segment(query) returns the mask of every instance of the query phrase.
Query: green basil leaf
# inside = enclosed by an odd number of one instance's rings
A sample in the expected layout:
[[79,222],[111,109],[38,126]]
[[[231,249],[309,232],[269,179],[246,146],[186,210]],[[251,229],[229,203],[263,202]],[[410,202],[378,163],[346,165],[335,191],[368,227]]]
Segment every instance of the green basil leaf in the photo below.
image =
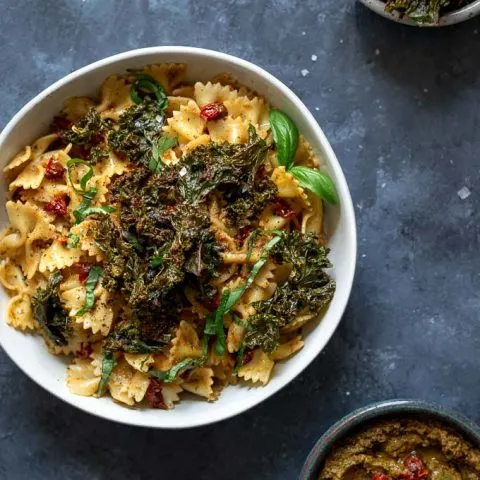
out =
[[[76,192],[80,193],[84,193],[86,190],[88,181],[92,178],[94,173],[91,165],[87,162],[81,159],[74,158],[67,161],[67,175],[72,187]],[[80,188],[82,189],[77,189],[74,184],[71,177],[72,170],[75,165],[84,165],[88,167],[88,171],[80,180]]]
[[83,221],[85,216],[84,213],[90,206],[93,200],[97,193],[96,187],[91,187],[88,191],[84,193],[82,201],[77,208],[73,212],[75,220],[75,224],[79,224]]
[[103,269],[99,266],[95,266],[90,269],[86,282],[86,293],[84,306],[77,312],[74,314],[77,316],[82,316],[93,308],[95,301],[94,290],[100,278],[103,273]]
[[103,359],[102,366],[102,373],[97,392],[98,396],[102,396],[104,394],[106,386],[107,386],[108,380],[113,370],[117,364],[114,353],[112,352],[105,352]]
[[146,74],[138,74],[138,77],[132,85],[130,92],[131,98],[134,103],[139,104],[143,101],[139,93],[140,90],[145,93],[153,93],[156,97],[161,113],[167,108],[168,104],[168,99],[166,94],[164,90],[160,84],[152,77]]
[[245,348],[245,344],[243,342],[237,353],[237,358],[235,367],[233,371],[233,375],[238,375],[238,373],[243,364],[244,352]]
[[158,379],[164,382],[169,383],[175,380],[179,374],[185,371],[196,367],[202,365],[205,361],[205,357],[200,357],[198,358],[186,358],[173,366],[167,372],[152,370],[148,371],[148,375]]
[[150,268],[154,269],[159,267],[163,262],[166,255],[169,251],[171,246],[169,243],[158,250],[155,254],[151,259],[149,263]]
[[86,208],[83,212],[83,218],[84,218],[90,215],[97,214],[107,214],[115,212],[116,208],[109,206],[103,206],[99,207],[92,207]]
[[280,110],[272,109],[269,113],[269,119],[274,142],[276,146],[279,164],[289,170],[293,164],[299,141],[299,132],[297,127],[291,118]]
[[330,204],[336,204],[339,202],[335,186],[329,176],[325,173],[318,170],[301,166],[297,166],[290,169],[290,173],[297,179],[301,187],[308,189]]
[[230,290],[226,289],[223,293],[219,306],[215,313],[215,331],[216,337],[215,352],[218,356],[222,356],[225,352],[225,333],[224,329],[223,318],[226,313],[226,308],[229,298],[231,294]]
[[177,144],[177,137],[170,137],[167,135],[163,135],[152,145],[152,157],[151,157],[148,165],[150,170],[155,173],[159,173],[161,170],[163,165],[162,156],[166,151],[173,147]]
[[80,238],[78,235],[71,233],[73,232],[68,232],[66,236],[70,239],[68,243],[67,244],[67,248],[75,248],[77,247],[80,240]]

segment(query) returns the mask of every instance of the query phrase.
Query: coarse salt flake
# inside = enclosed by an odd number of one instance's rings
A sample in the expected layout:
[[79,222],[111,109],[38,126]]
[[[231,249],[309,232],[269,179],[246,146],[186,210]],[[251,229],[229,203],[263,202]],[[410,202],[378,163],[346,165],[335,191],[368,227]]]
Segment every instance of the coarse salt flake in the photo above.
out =
[[465,186],[464,185],[457,193],[457,194],[461,200],[464,200],[468,198],[471,194],[471,192],[469,188]]
[[310,73],[308,69],[303,69],[301,70],[301,74],[304,78],[305,77]]
[[313,54],[311,56],[311,60],[314,62],[316,62],[318,58],[317,55]]
[[184,166],[179,172],[179,176],[182,177],[186,175],[187,174],[187,170]]

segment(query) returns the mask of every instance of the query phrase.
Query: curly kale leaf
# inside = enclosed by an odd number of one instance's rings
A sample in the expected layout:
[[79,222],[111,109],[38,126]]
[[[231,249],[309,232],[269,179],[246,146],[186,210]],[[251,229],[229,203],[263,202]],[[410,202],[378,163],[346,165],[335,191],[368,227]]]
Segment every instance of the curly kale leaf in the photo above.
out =
[[280,322],[278,317],[272,314],[266,313],[252,315],[249,319],[248,329],[244,341],[244,346],[249,349],[253,349],[258,347],[262,348],[265,352],[271,352],[278,346],[280,338]]
[[387,0],[385,8],[386,12],[391,12],[396,11],[419,23],[438,23],[440,16],[445,12],[460,8],[469,3],[469,0]]
[[131,106],[119,119],[119,128],[110,132],[108,136],[108,143],[111,149],[118,153],[125,155],[131,163],[141,164],[148,166],[152,158],[152,150],[156,138],[161,135],[164,122],[164,117],[160,110],[157,102],[147,99],[140,104]]
[[58,292],[58,287],[62,280],[62,275],[58,272],[49,277],[48,283],[45,289],[39,288],[33,296],[32,301],[33,315],[47,335],[56,345],[66,345],[72,330],[68,314],[62,306]]

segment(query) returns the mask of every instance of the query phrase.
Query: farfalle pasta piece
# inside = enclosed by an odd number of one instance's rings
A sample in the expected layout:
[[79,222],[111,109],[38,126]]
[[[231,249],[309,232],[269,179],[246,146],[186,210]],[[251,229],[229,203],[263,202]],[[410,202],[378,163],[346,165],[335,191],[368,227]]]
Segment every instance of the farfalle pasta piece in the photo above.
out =
[[167,119],[167,126],[164,127],[164,131],[168,133],[169,135],[178,137],[180,145],[185,144],[196,139],[202,135],[205,131],[206,123],[200,116],[200,110],[197,104],[192,100],[190,100],[187,105],[182,105],[179,111],[174,111],[173,116]]
[[202,134],[202,135],[184,145],[181,146],[182,151],[183,155],[198,147],[202,145],[206,145],[211,142],[211,137],[207,134]]
[[302,233],[309,234],[313,234],[317,236],[322,244],[325,244],[324,226],[324,207],[323,202],[319,196],[309,193],[309,198],[311,206],[310,210],[302,213],[302,220],[301,229]]
[[200,107],[203,107],[204,105],[216,102],[224,102],[228,100],[234,100],[238,95],[236,91],[229,86],[225,86],[218,83],[213,84],[209,81],[206,85],[200,82],[196,82],[194,88],[194,96],[195,100]]
[[118,122],[120,117],[127,109],[133,105],[130,94],[131,84],[124,76],[113,75],[106,78],[100,89],[100,104],[96,107],[102,118],[108,118]]
[[95,368],[92,364],[91,360],[85,359],[75,358],[72,364],[70,364],[67,370],[67,378],[66,380],[67,386],[72,393],[84,396],[92,396],[96,394],[99,384],[102,375],[95,371]]
[[273,360],[264,352],[259,347],[253,351],[253,355],[251,360],[240,368],[238,375],[241,378],[247,381],[251,381],[253,383],[261,383],[264,385],[268,384],[274,365]]
[[74,226],[70,230],[73,235],[77,235],[79,238],[78,248],[83,251],[88,253],[92,257],[97,257],[97,260],[101,260],[103,257],[101,250],[98,247],[95,241],[94,233],[96,228],[98,224],[98,220],[88,219]]
[[246,328],[236,323],[232,322],[228,328],[226,340],[226,344],[228,352],[232,353],[237,352],[240,348],[246,333]]
[[17,294],[26,290],[26,285],[24,276],[20,267],[8,259],[5,259],[0,262],[0,281],[5,288]]
[[32,148],[27,145],[18,153],[15,156],[8,164],[3,170],[4,172],[8,172],[17,168],[30,160],[32,156]]
[[209,350],[206,366],[212,368],[214,373],[214,377],[224,381],[230,376],[233,370],[235,365],[235,361],[233,357],[226,352],[220,356],[216,354],[214,345],[212,345]]
[[245,97],[240,97],[240,96],[232,100],[225,100],[224,104],[228,112],[231,117],[241,117],[243,118],[260,129],[269,129],[269,108],[266,102],[262,98],[256,97],[252,99]]
[[42,272],[61,270],[74,264],[80,261],[82,252],[79,248],[68,248],[64,242],[59,240],[54,240],[51,245],[42,252],[39,265],[39,271]]
[[292,199],[296,201],[304,208],[309,208],[310,204],[307,195],[296,179],[289,172],[288,173],[283,165],[274,169],[271,179],[277,187],[279,198]]
[[282,343],[269,354],[270,358],[275,361],[279,361],[287,359],[302,348],[303,348],[304,344],[302,337],[299,335],[284,343]]
[[203,350],[197,333],[193,327],[187,322],[182,320],[179,325],[176,331],[175,336],[171,343],[170,354],[174,364],[186,358],[198,358],[203,356]]
[[70,197],[71,193],[71,188],[67,185],[63,184],[44,178],[37,189],[32,189],[22,190],[19,194],[20,199],[24,202],[41,202],[41,204],[48,203],[55,197]]
[[51,339],[47,336],[42,329],[42,333],[49,352],[54,355],[61,356],[74,355],[81,351],[85,345],[99,340],[99,335],[93,335],[91,331],[83,329],[82,325],[78,325],[71,321],[71,330],[65,345],[60,345],[53,343]]
[[180,401],[179,392],[180,394],[183,390],[179,383],[163,383],[161,389],[162,395],[164,403],[168,409],[173,409],[175,402]]
[[29,163],[9,186],[10,192],[18,188],[29,189],[37,189],[41,184],[44,178],[46,170],[46,166],[50,159],[53,159],[64,167],[65,167],[69,157],[65,150],[58,150],[45,153],[36,158]]
[[33,317],[33,315],[30,296],[25,293],[21,293],[11,298],[7,306],[6,319],[7,324],[19,330],[34,330],[36,327],[36,323]]
[[302,313],[297,316],[294,321],[281,328],[281,333],[288,333],[293,332],[298,329],[302,327],[315,317],[315,314],[309,313]]
[[213,388],[214,381],[213,377],[215,372],[210,368],[200,367],[190,370],[182,384],[182,388],[187,391],[206,398],[211,401],[215,400],[217,396]]
[[229,117],[225,117],[227,118],[207,122],[207,128],[212,141],[221,143],[222,142],[227,142],[235,144],[247,142],[249,137],[249,121],[240,117],[235,118]]
[[91,98],[87,97],[83,97],[77,96],[78,97],[73,97],[66,100],[63,105],[62,111],[69,120],[75,123],[81,119],[88,113],[90,109],[94,108],[96,104]]
[[150,354],[136,354],[124,353],[124,357],[128,364],[136,370],[143,372],[147,372],[152,364],[154,363],[154,357]]
[[165,63],[161,64],[156,64],[148,65],[142,69],[142,72],[150,76],[156,80],[169,95],[184,81],[186,69],[186,65],[182,63]]
[[121,358],[109,377],[108,386],[111,396],[116,400],[131,406],[142,401],[148,388],[150,382],[150,378],[144,374],[136,370],[129,365],[124,358]]
[[125,159],[120,157],[113,152],[109,152],[108,157],[104,158],[93,167],[95,178],[105,177],[109,178],[115,175],[120,175],[126,172],[129,168],[129,162]]

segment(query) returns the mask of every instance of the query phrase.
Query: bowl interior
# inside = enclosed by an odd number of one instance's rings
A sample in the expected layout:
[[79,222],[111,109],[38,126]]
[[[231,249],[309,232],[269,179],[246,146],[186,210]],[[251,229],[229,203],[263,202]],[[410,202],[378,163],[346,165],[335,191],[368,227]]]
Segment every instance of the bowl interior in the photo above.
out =
[[322,435],[310,453],[300,475],[300,480],[317,480],[325,460],[335,446],[351,435],[366,427],[373,422],[393,418],[416,418],[420,420],[434,420],[453,428],[464,438],[476,446],[480,447],[480,427],[470,420],[455,412],[450,411],[438,405],[416,400],[393,400],[374,404],[355,411],[342,418]]
[[[97,399],[70,394],[65,385],[65,368],[68,361],[49,355],[40,338],[19,332],[0,321],[0,341],[4,349],[25,373],[53,394],[86,411],[107,418],[125,423],[152,427],[175,428],[187,427],[210,423],[235,415],[257,404],[281,388],[301,372],[323,348],[339,323],[350,293],[356,261],[356,244],[355,221],[351,199],[344,176],[332,150],[315,120],[296,96],[279,81],[254,65],[227,55],[205,50],[183,47],[158,47],[129,52],[112,57],[83,68],[61,80],[36,97],[19,112],[0,135],[0,165],[4,166],[21,148],[46,131],[53,117],[61,108],[64,100],[71,96],[95,95],[104,78],[111,74],[122,73],[128,68],[137,68],[149,63],[174,62],[186,62],[189,81],[205,81],[222,72],[229,72],[242,83],[263,95],[275,106],[287,112],[296,122],[300,130],[322,158],[338,189],[341,205],[327,210],[329,240],[334,268],[332,274],[337,282],[337,293],[320,323],[309,325],[304,349],[288,361],[276,366],[271,382],[266,387],[250,388],[242,385],[226,388],[214,404],[192,399],[182,401],[174,411],[130,409],[115,403],[109,398]],[[8,300],[7,294],[0,290],[0,309],[4,313]],[[0,210],[0,220],[3,226],[7,221],[3,204]],[[5,198],[6,188],[2,181],[0,188]]]

